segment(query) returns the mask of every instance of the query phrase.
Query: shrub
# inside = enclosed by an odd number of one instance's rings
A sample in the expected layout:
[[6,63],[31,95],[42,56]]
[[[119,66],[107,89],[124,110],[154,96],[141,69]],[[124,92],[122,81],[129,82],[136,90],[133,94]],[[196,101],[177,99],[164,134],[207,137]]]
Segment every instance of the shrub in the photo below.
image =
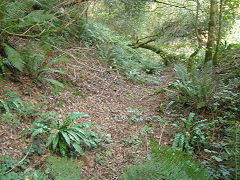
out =
[[190,74],[187,72],[187,68],[182,65],[176,65],[174,69],[177,75],[178,80],[177,81],[173,83],[174,88],[179,91],[179,101],[182,103],[186,103],[192,105],[196,104],[197,108],[199,108],[206,107],[210,101],[213,96],[214,88],[214,82],[212,76],[212,71],[211,64],[207,63],[202,69],[198,69],[194,67]]
[[97,134],[91,130],[85,129],[83,128],[88,128],[94,125],[90,123],[83,123],[71,124],[76,120],[82,117],[88,116],[89,115],[77,112],[73,112],[68,115],[64,121],[58,118],[53,114],[48,114],[42,115],[42,119],[38,119],[33,123],[31,128],[27,129],[20,133],[20,135],[24,134],[30,130],[32,133],[31,138],[35,138],[39,134],[43,133],[48,135],[46,143],[46,147],[50,147],[54,151],[60,152],[64,156],[73,148],[77,152],[82,155],[84,153],[82,147],[84,145],[87,147],[96,147],[100,141]]

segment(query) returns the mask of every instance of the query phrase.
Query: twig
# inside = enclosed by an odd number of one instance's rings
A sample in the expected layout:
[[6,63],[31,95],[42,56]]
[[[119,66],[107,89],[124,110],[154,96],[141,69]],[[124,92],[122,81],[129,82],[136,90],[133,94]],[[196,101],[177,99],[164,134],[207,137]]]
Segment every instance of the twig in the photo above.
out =
[[62,50],[56,46],[52,45],[53,44],[47,43],[50,45],[54,48],[63,53],[63,54],[61,55],[66,54],[70,56],[74,59],[76,60],[76,57],[72,54],[66,51]]
[[155,0],[154,2],[161,4],[162,4],[172,7],[181,8],[191,11],[196,11],[192,9],[190,9],[187,7],[179,3],[175,4],[172,4],[162,1]]
[[25,155],[23,159],[22,159],[12,168],[2,175],[5,175],[12,171],[14,169],[22,163],[26,158],[30,152],[30,151],[32,147],[33,146],[31,146],[28,151],[26,155]]
[[51,33],[56,33],[61,31],[65,29],[75,22],[85,14],[83,13],[86,13],[88,9],[88,7],[91,5],[89,4],[82,12],[71,21],[65,25],[62,26],[54,30],[48,32]]
[[162,136],[164,131],[165,125],[164,125],[162,129],[159,141],[159,145],[161,145]]
[[39,37],[44,33],[46,29],[45,29],[40,33],[36,35],[27,35],[23,33],[24,34],[19,34],[10,32],[4,29],[2,31],[6,32],[7,33],[15,36],[28,37]]

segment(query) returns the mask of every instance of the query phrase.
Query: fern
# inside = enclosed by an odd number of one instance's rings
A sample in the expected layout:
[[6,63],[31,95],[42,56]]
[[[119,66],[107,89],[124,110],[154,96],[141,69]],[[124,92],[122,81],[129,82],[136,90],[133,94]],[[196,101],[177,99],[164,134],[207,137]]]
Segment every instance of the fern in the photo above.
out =
[[145,162],[134,166],[130,166],[126,171],[124,171],[120,178],[126,180],[140,180],[138,179],[147,180],[162,180],[160,179],[169,180],[176,180],[180,179],[185,180],[194,180],[211,179],[207,176],[207,172],[205,168],[200,166],[200,163],[189,155],[187,155],[180,151],[176,151],[172,149],[167,147],[159,146],[157,142],[151,139],[151,145],[153,158]]
[[186,155],[184,152],[180,151],[176,151],[173,149],[167,147],[161,146],[160,147],[157,141],[151,140],[152,153],[155,158],[157,158],[157,161],[161,162],[166,161],[164,162],[169,162],[169,161],[175,165],[175,167],[177,167],[181,169],[181,171],[185,172],[188,178],[191,179],[208,179],[207,174],[206,176],[207,172],[206,169],[204,167],[200,166],[200,163],[190,155]]
[[20,55],[17,51],[6,44],[4,43],[2,43],[2,46],[5,47],[5,50],[8,56],[8,60],[10,61],[11,65],[17,69],[22,72],[23,70],[23,68],[24,64],[22,59]]
[[167,174],[164,174],[162,171],[162,166],[159,165],[159,164],[152,160],[149,160],[147,161],[134,166],[129,166],[126,171],[124,171],[120,178],[120,179],[127,180],[156,180],[165,179],[167,178]]
[[4,58],[0,58],[0,73],[3,74],[5,73],[5,68],[4,63],[8,60]]
[[53,85],[57,86],[61,88],[64,88],[64,84],[56,80],[47,78],[43,78],[40,80],[44,80],[47,81]]
[[193,69],[190,74],[187,72],[187,68],[186,68],[182,65],[176,65],[174,69],[176,73],[179,80],[173,83],[173,86],[181,93],[180,95],[180,99],[183,103],[196,104],[198,108],[205,107],[212,97],[212,96],[214,89],[214,85],[212,77],[212,68],[211,64],[208,63],[200,70],[195,67]]
[[227,129],[227,137],[226,135],[225,140],[227,144],[227,145],[225,149],[227,153],[228,159],[229,159],[228,162],[229,166],[234,168],[234,173],[233,178],[237,180],[238,179],[240,178],[240,129],[239,124],[240,123],[237,122]]
[[178,124],[174,123],[175,124],[171,124],[178,129],[179,133],[175,135],[172,147],[175,149],[182,150],[180,151],[184,150],[189,153],[192,153],[193,148],[194,150],[199,149],[200,146],[201,148],[201,145],[206,143],[206,138],[203,129],[206,129],[207,126],[206,121],[207,123],[207,119],[201,120],[194,118],[195,114],[194,113],[190,113],[188,117],[188,119],[182,118],[180,118],[180,119],[184,126],[183,127]]
[[34,80],[35,82],[39,82],[40,83],[44,81],[46,81],[50,83],[51,85],[56,86],[61,88],[65,87],[63,86],[65,85],[57,80],[50,78],[46,78],[46,75],[52,73],[62,74],[66,74],[66,73],[58,69],[51,68],[52,65],[63,62],[66,62],[70,59],[65,56],[58,57],[54,59],[47,63],[45,62],[46,60],[46,58],[43,52],[42,51],[42,46],[41,48],[39,47],[40,45],[36,43],[35,45],[35,43],[31,45],[33,46],[29,46],[25,48],[21,51],[21,54],[23,58],[27,69],[30,75]]
[[65,157],[66,153],[72,149],[81,154],[84,154],[82,146],[83,144],[89,148],[96,147],[100,141],[98,138],[98,134],[94,132],[90,129],[85,129],[94,125],[90,123],[79,123],[72,125],[73,122],[79,118],[88,116],[89,115],[77,112],[73,112],[68,115],[61,125],[60,123],[62,120],[58,118],[56,114],[50,114],[42,115],[42,119],[38,119],[33,123],[32,127],[23,131],[19,135],[24,134],[30,130],[32,131],[31,138],[35,138],[38,135],[43,133],[48,135],[46,142],[46,147],[50,147],[54,151],[60,152]]
[[6,17],[5,15],[6,20],[9,20],[16,21],[16,19],[21,18],[23,18],[27,12],[28,13],[29,13],[31,9],[34,4],[33,2],[30,2],[27,0],[23,1],[17,1],[13,3],[8,2],[5,6],[6,6]]
[[25,107],[24,103],[23,102],[18,96],[15,92],[10,92],[12,93],[8,93],[2,96],[0,96],[0,108],[3,108],[6,113],[9,112],[10,112],[11,108],[13,110],[19,111],[17,112],[22,112],[24,107]]
[[20,25],[18,26],[27,26],[36,24],[40,24],[46,22],[46,21],[54,18],[56,17],[52,14],[49,14],[47,13],[43,10],[34,10],[36,11],[32,11],[31,13],[24,17],[22,22],[18,24]]
[[45,65],[41,67],[38,68],[35,72],[36,76],[35,77],[37,81],[41,81],[43,80],[47,81],[52,84],[59,87],[63,88],[64,86],[65,85],[60,82],[56,80],[47,78],[44,77],[44,74],[49,73],[53,73],[64,74],[66,73],[60,70],[56,69],[49,68],[51,67],[49,66],[53,66],[51,65],[62,62],[65,62],[69,60],[68,58],[63,56],[64,57],[56,58]]
[[77,159],[72,159],[72,158],[68,160],[67,157],[60,158],[56,158],[52,156],[49,156],[48,158],[48,162],[47,167],[52,170],[52,175],[56,177],[54,178],[57,180],[62,180],[79,179],[81,174],[81,166],[78,167],[78,163]]

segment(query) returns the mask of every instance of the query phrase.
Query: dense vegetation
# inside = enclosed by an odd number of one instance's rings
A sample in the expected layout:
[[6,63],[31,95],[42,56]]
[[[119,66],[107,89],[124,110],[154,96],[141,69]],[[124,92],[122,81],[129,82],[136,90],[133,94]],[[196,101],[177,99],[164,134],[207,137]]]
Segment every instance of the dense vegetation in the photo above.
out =
[[[68,179],[89,178],[81,175],[82,164],[79,163],[86,152],[102,151],[102,156],[96,153],[98,157],[94,161],[101,165],[107,153],[103,149],[108,148],[108,144],[112,142],[111,137],[87,119],[90,112],[75,112],[70,109],[67,114],[61,114],[66,107],[63,101],[57,101],[61,109],[57,111],[50,107],[54,105],[45,103],[44,99],[58,97],[61,92],[71,91],[74,95],[86,98],[79,89],[81,81],[86,74],[78,79],[75,70],[88,65],[80,61],[85,55],[82,50],[87,50],[87,56],[97,59],[98,66],[88,69],[101,72],[101,66],[107,66],[107,74],[114,73],[124,78],[125,82],[131,82],[138,85],[158,86],[151,95],[157,98],[162,95],[167,98],[155,99],[160,103],[155,110],[155,116],[145,117],[138,107],[128,108],[128,117],[119,117],[111,115],[115,122],[128,119],[128,126],[145,126],[136,138],[129,138],[123,142],[125,146],[139,145],[136,152],[146,150],[146,157],[137,157],[135,164],[123,166],[122,171],[113,171],[119,179],[239,179],[240,175],[240,45],[239,37],[240,15],[239,0],[175,0],[171,1],[147,0],[94,0],[90,1],[76,0],[65,1],[61,0],[0,0],[0,86],[12,82],[16,86],[29,82],[32,88],[19,92],[4,89],[0,91],[0,124],[1,130],[9,126],[14,127],[24,127],[18,135],[30,140],[31,146],[25,149],[25,153],[18,162],[14,161],[7,152],[1,150],[0,165],[0,179]],[[30,170],[25,167],[31,165],[30,156],[43,156],[47,155],[43,168],[39,169],[35,167]],[[44,91],[41,95],[41,101],[34,103],[25,100],[25,95],[31,98],[33,91],[38,92]],[[164,72],[172,76],[165,85],[161,84]],[[168,146],[161,143],[163,133],[169,141]],[[99,75],[99,81],[109,81]],[[111,87],[113,91],[117,91],[114,83]],[[106,179],[110,177],[90,177],[93,178]],[[160,133],[160,138],[154,132]],[[73,65],[71,61],[79,63]],[[106,107],[106,116],[109,111]]]

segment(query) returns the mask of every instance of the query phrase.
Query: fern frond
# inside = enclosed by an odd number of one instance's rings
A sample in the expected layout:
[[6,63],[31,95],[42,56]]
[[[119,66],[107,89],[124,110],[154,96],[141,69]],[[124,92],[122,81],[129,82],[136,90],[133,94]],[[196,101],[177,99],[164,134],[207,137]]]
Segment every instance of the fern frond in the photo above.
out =
[[2,96],[0,96],[0,108],[4,108],[5,112],[10,112],[10,109],[15,110],[19,112],[23,112],[22,111],[25,106],[25,104],[23,102],[18,96],[15,92],[10,92],[12,93],[8,93]]
[[4,43],[2,43],[2,45],[5,49],[6,52],[8,56],[8,59],[12,65],[14,67],[20,71],[22,72],[23,70],[24,63],[20,55],[17,51],[6,44]]
[[49,14],[47,13],[43,10],[34,10],[36,11],[32,11],[31,13],[24,17],[22,22],[18,24],[20,25],[18,26],[27,26],[36,24],[40,24],[56,17],[52,14]]
[[62,56],[58,58],[55,58],[55,59],[51,61],[43,67],[41,68],[43,69],[47,69],[54,64],[62,62],[66,62],[69,61],[69,57],[68,59],[66,56]]
[[226,144],[227,142],[226,150],[228,154],[228,164],[234,168],[234,179],[239,179],[240,177],[240,128],[238,123],[236,121],[232,126],[227,129],[227,135],[225,138]]
[[86,114],[78,112],[74,112],[68,115],[63,123],[63,126],[62,124],[61,129],[65,129],[67,127],[73,122],[78,119],[83,117],[87,117],[89,115],[87,114]]
[[[207,171],[204,167],[200,166],[200,163],[190,155],[186,155],[184,152],[180,151],[175,151],[174,149],[162,146],[159,146],[158,142],[151,140],[151,144],[152,152],[153,156],[161,163],[162,161],[167,162],[171,162],[174,166],[175,167],[179,168],[182,173],[184,172],[186,175],[187,176],[183,179],[200,179],[198,180],[205,179],[209,179],[209,177],[207,177]],[[181,176],[182,175],[178,176],[181,177]]]
[[69,159],[66,157],[61,158],[57,157],[49,156],[48,158],[48,162],[47,166],[51,169],[53,174],[56,178],[58,180],[66,180],[75,179],[79,179],[82,171],[81,169],[82,169],[81,165],[82,164],[78,165],[78,160],[73,158]]
[[180,151],[176,151],[170,148],[158,145],[158,142],[151,140],[151,145],[153,158],[151,159],[133,166],[128,167],[126,171],[124,171],[120,178],[126,180],[140,180],[138,179],[147,180],[204,180],[209,179],[207,172],[205,168],[200,166],[200,163],[189,155],[184,154],[184,152]]
[[182,65],[176,65],[174,69],[177,75],[178,80],[174,83],[175,88],[180,91],[181,94],[187,102],[192,104],[194,103],[205,102],[209,100],[210,99],[214,89],[214,85],[212,77],[212,69],[210,64],[208,64],[203,67],[202,68],[201,70],[194,66],[191,72],[192,73],[188,73],[186,68]]
[[47,78],[42,78],[42,80],[46,80],[47,81],[53,85],[63,88],[64,88],[64,84],[56,80]]

